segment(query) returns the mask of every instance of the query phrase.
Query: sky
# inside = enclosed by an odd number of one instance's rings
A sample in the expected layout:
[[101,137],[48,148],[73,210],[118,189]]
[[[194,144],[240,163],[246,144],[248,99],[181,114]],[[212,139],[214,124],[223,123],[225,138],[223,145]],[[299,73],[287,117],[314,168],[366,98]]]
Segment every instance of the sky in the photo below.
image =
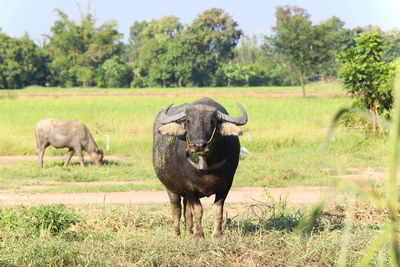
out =
[[[377,25],[385,31],[395,28],[400,29],[400,0],[213,0],[122,0],[90,0],[91,8],[99,24],[107,21],[114,20],[118,21],[118,31],[124,35],[124,42],[129,38],[129,27],[136,21],[157,19],[170,15],[174,15],[180,18],[182,23],[189,24],[201,13],[205,10],[214,7],[221,8],[232,16],[239,23],[239,28],[243,30],[245,34],[257,34],[271,35],[271,29],[276,23],[274,12],[277,6],[288,5],[295,5],[306,9],[311,16],[312,23],[316,24],[337,15],[344,22],[346,28],[354,28],[358,26]],[[0,0],[0,27],[4,33],[12,37],[22,37],[26,31],[36,43],[41,43],[44,34],[49,34],[51,27],[58,18],[54,9],[58,8],[67,14],[70,19],[79,22],[81,11],[86,12],[87,8],[87,0]]]

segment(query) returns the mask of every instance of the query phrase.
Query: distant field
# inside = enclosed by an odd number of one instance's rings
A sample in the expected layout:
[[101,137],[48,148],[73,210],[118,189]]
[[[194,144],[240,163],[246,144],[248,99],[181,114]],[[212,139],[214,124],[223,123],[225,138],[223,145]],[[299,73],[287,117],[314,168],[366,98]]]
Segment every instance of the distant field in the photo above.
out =
[[[301,90],[301,86],[278,86],[264,87],[266,86],[258,87],[209,87],[211,88],[206,87],[198,88],[199,87],[183,88],[72,88],[50,87],[44,87],[30,86],[26,88],[19,90],[0,90],[0,94],[3,93],[16,93],[14,92],[22,93],[43,92],[48,93],[71,92],[103,92],[107,93],[114,92],[177,92],[186,91],[193,92],[197,91],[206,92],[214,92],[227,90],[232,91],[254,91],[265,90],[280,91]],[[343,89],[340,83],[313,82],[307,85],[306,88],[308,90],[341,90]]]
[[[91,131],[98,145],[105,150],[106,158],[110,155],[126,158],[124,161],[108,161],[104,167],[98,168],[90,166],[88,171],[82,171],[78,165],[73,165],[69,168],[61,168],[61,159],[56,161],[45,161],[45,168],[40,169],[35,161],[17,163],[4,166],[0,165],[0,188],[9,188],[12,179],[14,188],[37,181],[138,181],[137,185],[90,187],[78,190],[93,191],[117,191],[159,189],[160,185],[155,177],[151,162],[152,136],[152,126],[154,118],[158,111],[171,103],[179,104],[192,101],[202,96],[209,96],[224,105],[231,115],[237,116],[240,112],[235,102],[240,102],[248,113],[249,123],[242,127],[245,134],[240,137],[241,145],[251,153],[242,155],[234,185],[283,186],[299,184],[323,185],[332,183],[336,174],[349,172],[349,168],[378,167],[383,166],[388,150],[384,138],[370,139],[364,129],[348,129],[341,127],[335,130],[334,139],[321,154],[320,149],[332,117],[339,108],[349,106],[353,100],[345,96],[326,94],[321,90],[321,95],[306,98],[296,97],[269,97],[255,93],[273,90],[280,92],[295,89],[300,92],[300,87],[292,88],[212,88],[201,91],[197,89],[112,89],[108,94],[99,96],[96,92],[106,92],[106,89],[65,89],[31,88],[14,92],[0,91],[0,155],[35,155],[34,125],[40,120],[46,118],[54,118],[78,120],[84,122]],[[66,153],[67,149],[57,150],[49,147],[45,154],[61,156]],[[85,98],[78,95],[58,96],[58,92],[86,92]],[[73,191],[78,189],[58,186],[47,191]],[[130,91],[135,97],[128,97],[110,92],[123,92]],[[106,135],[109,135],[109,151],[106,151]],[[41,97],[28,95],[33,92],[42,92]],[[222,89],[225,93],[220,95]]]

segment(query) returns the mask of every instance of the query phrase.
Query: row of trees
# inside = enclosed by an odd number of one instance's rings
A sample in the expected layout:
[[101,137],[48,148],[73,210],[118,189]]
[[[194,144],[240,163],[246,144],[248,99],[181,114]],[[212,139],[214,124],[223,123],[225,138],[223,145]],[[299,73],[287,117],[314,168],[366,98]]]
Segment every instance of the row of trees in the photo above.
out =
[[78,23],[71,21],[65,13],[57,9],[58,19],[51,28],[43,44],[37,45],[26,35],[20,39],[9,37],[0,31],[0,88],[19,88],[29,85],[43,85],[69,87],[75,86],[120,87],[135,87],[160,86],[164,87],[205,86],[248,86],[271,85],[304,85],[308,81],[314,79],[337,79],[340,62],[336,59],[339,52],[344,51],[355,45],[355,39],[361,32],[376,32],[383,38],[382,57],[384,61],[389,62],[400,55],[400,31],[383,32],[377,27],[346,29],[343,22],[336,16],[313,26],[308,12],[302,8],[291,6],[281,6],[276,9],[276,23],[270,36],[247,36],[240,30],[237,22],[228,14],[221,9],[214,8],[204,11],[189,25],[182,24],[177,16],[168,16],[160,19],[148,21],[135,21],[130,29],[129,43],[123,44],[121,35],[117,30],[116,20],[98,25],[89,8]]

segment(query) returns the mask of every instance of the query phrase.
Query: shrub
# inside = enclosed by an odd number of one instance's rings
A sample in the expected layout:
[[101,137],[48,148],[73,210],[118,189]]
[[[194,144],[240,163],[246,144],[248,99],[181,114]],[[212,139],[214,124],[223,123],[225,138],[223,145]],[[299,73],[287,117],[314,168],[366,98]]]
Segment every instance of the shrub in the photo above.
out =
[[0,208],[0,226],[4,229],[8,228],[13,229],[23,228],[28,234],[26,235],[34,235],[36,236],[40,234],[41,230],[48,230],[53,235],[61,235],[72,225],[77,224],[80,220],[79,216],[71,209],[66,207],[65,205],[60,204],[58,205],[46,205],[35,207],[29,207],[21,206],[15,209],[13,208]]

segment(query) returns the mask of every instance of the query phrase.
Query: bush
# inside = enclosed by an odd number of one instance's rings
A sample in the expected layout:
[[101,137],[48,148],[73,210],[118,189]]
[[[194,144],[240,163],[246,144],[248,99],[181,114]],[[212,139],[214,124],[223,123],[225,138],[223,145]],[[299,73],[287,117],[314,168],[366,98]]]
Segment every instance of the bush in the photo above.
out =
[[22,228],[29,235],[38,236],[42,230],[48,230],[53,235],[62,235],[71,226],[77,224],[80,220],[79,216],[71,209],[66,207],[65,205],[60,204],[58,205],[47,205],[36,207],[29,207],[21,206],[15,209],[13,208],[0,208],[0,226],[4,229],[8,228],[12,230]]
[[109,88],[114,88],[129,87],[131,78],[132,75],[126,65],[120,62],[119,58],[117,56],[113,56],[113,57],[105,61],[101,66],[103,74],[103,86]]

